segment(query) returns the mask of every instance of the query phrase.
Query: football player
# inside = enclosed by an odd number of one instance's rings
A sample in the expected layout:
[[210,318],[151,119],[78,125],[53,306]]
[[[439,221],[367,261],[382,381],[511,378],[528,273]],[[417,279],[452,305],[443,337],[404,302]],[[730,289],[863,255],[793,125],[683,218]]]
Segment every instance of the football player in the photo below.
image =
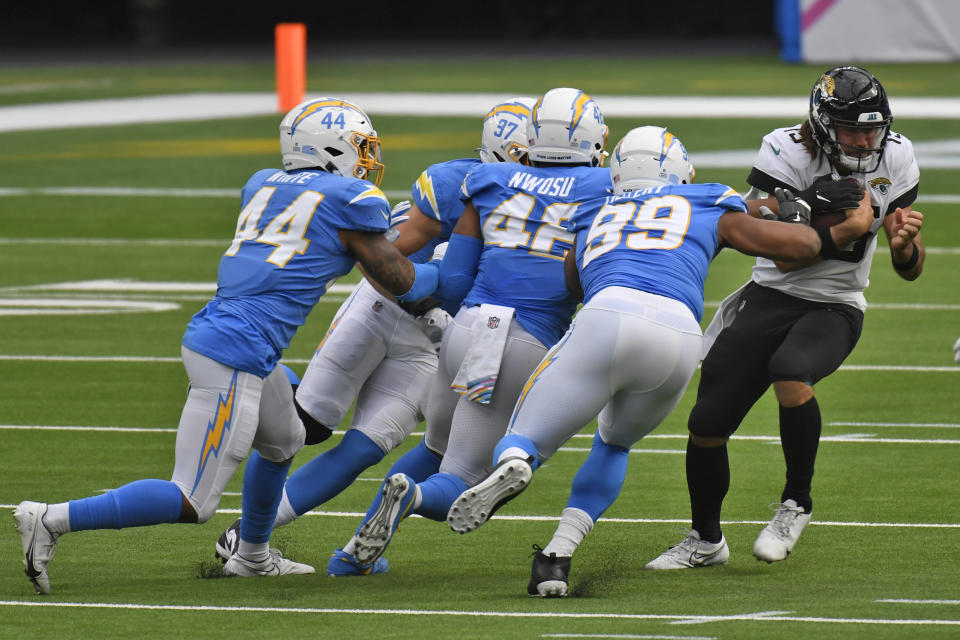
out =
[[[598,426],[589,455],[574,478],[571,493],[554,536],[545,548],[536,547],[527,592],[533,596],[566,596],[572,554],[617,496],[625,478],[630,447],[651,431],[676,407],[700,361],[704,282],[710,262],[722,247],[783,259],[809,259],[822,247],[818,234],[807,226],[762,220],[747,215],[746,203],[732,188],[719,184],[692,184],[695,172],[679,139],[661,127],[646,126],[631,130],[614,148],[610,169],[615,194],[579,206],[568,225],[577,237],[565,262],[571,290],[582,291],[584,304],[564,338],[548,353],[525,385],[512,417],[507,435],[496,444],[495,469],[487,478],[461,495],[451,507],[447,520],[453,530],[464,534],[483,524],[495,510],[527,488],[534,470],[552,456],[560,446],[598,415]],[[841,242],[858,237],[869,227],[872,213],[865,199],[856,216],[836,228]],[[795,213],[800,204],[783,202],[781,216]]]
[[[430,298],[413,303],[399,303],[377,280],[364,279],[340,308],[310,362],[295,394],[296,406],[307,429],[307,445],[327,439],[356,400],[351,424],[340,443],[298,468],[287,480],[274,526],[282,526],[339,494],[363,472],[400,444],[423,418],[430,382],[437,368],[437,353],[442,333],[451,318],[438,299]],[[389,235],[398,249],[416,263],[429,262],[440,243],[446,243],[464,208],[458,192],[466,174],[482,162],[522,162],[526,153],[526,122],[534,99],[518,97],[493,106],[484,118],[478,158],[458,159],[432,165],[421,174],[411,189],[412,200],[394,207]],[[442,446],[423,440],[392,467],[421,481],[439,469]],[[358,563],[350,551],[336,549],[328,561],[328,574],[335,576],[367,575],[388,570],[386,558],[372,565]],[[225,562],[236,550],[239,519],[218,538],[216,553]],[[453,314],[457,305],[446,304]]]
[[[751,211],[763,204],[775,209],[778,203],[766,195],[785,188],[799,195],[812,209],[811,223],[822,239],[823,248],[817,259],[780,262],[758,257],[749,283],[726,298],[705,334],[716,338],[703,361],[697,399],[689,417],[686,469],[692,512],[692,529],[686,539],[647,564],[647,569],[674,569],[725,564],[729,553],[720,525],[721,506],[729,486],[730,473],[726,442],[771,383],[779,405],[779,426],[787,478],[770,523],[761,531],[752,549],[756,559],[770,563],[786,559],[812,515],[811,485],[821,428],[821,415],[813,386],[838,368],[859,340],[866,303],[864,294],[881,227],[885,233],[895,274],[910,281],[921,275],[925,253],[920,234],[924,216],[911,206],[918,196],[919,171],[910,140],[890,129],[892,118],[887,96],[878,79],[862,68],[841,65],[822,74],[812,88],[807,121],[797,126],[777,129],[765,136],[748,179]],[[830,212],[848,207],[863,186],[869,194],[875,217],[868,230],[850,243],[838,240],[833,222],[843,219]]]
[[610,190],[610,173],[601,168],[608,131],[597,103],[577,88],[551,89],[536,101],[526,126],[529,166],[498,163],[484,163],[468,173],[460,192],[466,206],[455,229],[441,266],[442,280],[438,293],[464,303],[445,334],[427,408],[427,442],[443,455],[439,472],[421,481],[404,472],[390,473],[350,545],[359,562],[374,563],[387,547],[402,518],[414,513],[443,522],[455,497],[488,474],[493,447],[504,431],[522,386],[550,346],[564,334],[578,302],[563,284],[563,257],[573,238],[563,225],[581,202]]
[[60,537],[67,532],[180,522],[203,523],[214,514],[225,486],[252,447],[259,453],[246,467],[243,485],[243,519],[238,550],[223,567],[226,575],[253,576],[313,573],[313,567],[291,561],[269,546],[270,532],[290,462],[305,440],[304,428],[294,408],[291,386],[284,368],[278,365],[282,352],[331,282],[360,263],[390,292],[415,301],[436,288],[437,266],[412,264],[385,237],[391,206],[378,186],[382,173],[379,138],[366,114],[354,104],[335,98],[322,98],[301,103],[285,116],[279,126],[283,168],[258,170],[242,188],[242,205],[233,239],[220,261],[216,296],[191,318],[182,341],[182,358],[190,384],[177,433],[175,465],[171,480],[142,479],[103,494],[57,504],[22,501],[13,514],[21,535],[26,573],[39,594],[50,593],[48,566]]

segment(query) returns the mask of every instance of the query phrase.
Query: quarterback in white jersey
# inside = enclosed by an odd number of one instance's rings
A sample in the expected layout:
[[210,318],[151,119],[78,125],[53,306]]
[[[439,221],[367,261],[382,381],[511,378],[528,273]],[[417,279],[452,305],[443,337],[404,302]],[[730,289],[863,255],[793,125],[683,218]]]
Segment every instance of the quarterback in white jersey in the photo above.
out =
[[[509,430],[496,446],[496,469],[481,482],[461,495],[448,512],[448,524],[462,534],[480,526],[494,511],[527,487],[533,471],[551,457],[559,447],[599,414],[592,450],[574,478],[571,494],[554,537],[545,548],[535,547],[528,593],[534,596],[566,596],[572,553],[617,496],[625,477],[630,448],[658,425],[678,404],[700,359],[703,286],[710,263],[722,247],[730,246],[753,255],[765,255],[782,259],[809,259],[821,247],[817,233],[805,226],[756,219],[746,214],[747,205],[736,191],[722,184],[691,184],[694,172],[681,141],[661,127],[634,128],[619,142],[612,154],[610,171],[615,194],[584,203],[573,213],[567,227],[576,234],[574,248],[565,256],[569,287],[582,290],[584,304],[564,338],[546,355],[527,382],[512,414]],[[866,230],[873,214],[864,202],[857,219],[845,223],[851,239]]]
[[[440,340],[450,317],[446,309],[454,314],[459,305],[433,298],[401,304],[378,282],[365,277],[347,300],[341,305],[298,385],[295,396],[296,406],[307,429],[307,445],[326,439],[354,406],[351,422],[342,440],[300,467],[287,479],[274,527],[282,526],[333,498],[354,481],[357,476],[399,445],[424,417],[430,385],[436,370]],[[411,199],[394,207],[388,239],[415,263],[429,263],[439,245],[447,242],[464,208],[458,192],[467,173],[485,162],[515,164],[524,159],[526,146],[525,127],[534,99],[519,97],[494,105],[484,118],[478,158],[463,158],[435,164],[423,171],[411,188]],[[422,441],[393,465],[393,469],[421,480],[438,470],[446,437]],[[385,557],[372,564],[357,563],[349,543],[329,556],[327,574],[334,576],[361,576],[385,572],[389,567]],[[235,552],[237,521],[219,537],[216,553],[224,561]]]
[[246,466],[243,487],[243,515],[237,550],[224,565],[226,575],[253,576],[313,573],[313,567],[291,561],[269,547],[270,534],[287,471],[295,453],[304,445],[304,428],[294,408],[290,383],[279,361],[284,349],[328,286],[360,261],[392,293],[418,299],[436,288],[437,266],[412,264],[383,235],[389,220],[389,202],[372,180],[380,182],[379,140],[365,113],[347,101],[323,97],[297,106],[279,124],[283,169],[258,170],[244,186],[236,231],[219,264],[217,295],[192,317],[182,340],[183,361],[190,384],[177,432],[175,465],[171,480],[141,479],[99,495],[57,504],[23,501],[13,513],[23,544],[25,572],[39,594],[51,592],[47,568],[61,535],[73,531],[131,527],[173,522],[203,523],[214,514],[225,487],[252,447],[256,452]]
[[[813,385],[837,369],[855,346],[861,333],[869,271],[881,228],[885,231],[894,271],[905,280],[915,280],[922,271],[925,253],[920,234],[924,216],[911,208],[918,195],[919,173],[910,140],[890,130],[892,116],[885,90],[873,75],[861,68],[846,66],[832,69],[821,75],[811,90],[808,118],[803,124],[776,130],[765,136],[748,179],[751,189],[747,199],[753,213],[763,206],[777,207],[776,199],[764,195],[787,189],[804,205],[804,215],[822,238],[823,250],[816,260],[778,262],[758,258],[750,282],[726,298],[705,333],[711,345],[702,365],[697,401],[689,416],[686,472],[692,510],[692,529],[687,538],[648,564],[648,569],[676,569],[725,563],[729,554],[720,526],[721,505],[731,481],[726,442],[755,403],[772,384],[779,406],[780,434],[787,476],[773,519],[759,534],[752,549],[755,558],[769,563],[786,559],[810,519],[813,505],[811,489],[822,418]],[[869,230],[851,243],[839,241],[836,230],[864,190],[875,214]]]

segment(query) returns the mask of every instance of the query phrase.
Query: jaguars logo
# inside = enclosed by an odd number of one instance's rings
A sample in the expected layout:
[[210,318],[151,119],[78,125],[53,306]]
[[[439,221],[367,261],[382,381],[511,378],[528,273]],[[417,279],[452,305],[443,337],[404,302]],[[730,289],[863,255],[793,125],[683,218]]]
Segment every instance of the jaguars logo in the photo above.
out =
[[885,177],[879,177],[872,179],[869,184],[871,188],[876,190],[880,192],[881,194],[886,195],[891,185],[891,181]]
[[821,76],[816,85],[816,90],[813,97],[815,104],[818,104],[826,98],[832,98],[835,91],[835,79],[829,75],[825,74]]

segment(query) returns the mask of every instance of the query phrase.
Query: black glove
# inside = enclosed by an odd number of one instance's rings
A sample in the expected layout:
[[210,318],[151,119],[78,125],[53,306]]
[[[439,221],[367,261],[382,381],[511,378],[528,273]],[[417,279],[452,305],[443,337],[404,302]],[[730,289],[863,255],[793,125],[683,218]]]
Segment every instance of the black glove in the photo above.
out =
[[863,196],[863,188],[854,180],[848,179],[834,180],[831,176],[827,175],[815,181],[809,188],[797,192],[796,196],[810,205],[811,213],[818,213],[831,212],[857,208]]
[[793,223],[797,223],[809,226],[811,215],[811,206],[804,200],[795,195],[789,190],[776,187],[774,194],[778,202],[779,210],[779,214],[776,219],[782,222]]

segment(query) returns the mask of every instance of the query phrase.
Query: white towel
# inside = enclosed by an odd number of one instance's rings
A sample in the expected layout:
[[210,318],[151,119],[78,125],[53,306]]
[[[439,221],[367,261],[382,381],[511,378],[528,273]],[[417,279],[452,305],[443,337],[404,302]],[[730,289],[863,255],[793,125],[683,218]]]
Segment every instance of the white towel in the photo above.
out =
[[721,302],[718,309],[703,334],[701,359],[705,358],[721,330],[731,324],[734,320],[739,309],[737,302],[745,287],[751,283],[749,281],[743,285],[725,298]]
[[509,329],[515,310],[511,307],[488,304],[480,305],[481,313],[478,317],[473,328],[474,338],[451,385],[452,389],[461,395],[466,395],[471,401],[483,404],[490,404],[499,371]]

